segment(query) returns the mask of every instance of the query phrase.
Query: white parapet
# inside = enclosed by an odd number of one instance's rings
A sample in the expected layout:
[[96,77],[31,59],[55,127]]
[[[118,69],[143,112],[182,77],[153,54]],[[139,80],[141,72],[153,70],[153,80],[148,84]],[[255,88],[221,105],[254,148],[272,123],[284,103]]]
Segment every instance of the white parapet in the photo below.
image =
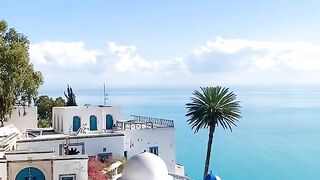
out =
[[37,128],[37,107],[35,106],[30,107],[18,106],[14,106],[12,110],[11,116],[9,117],[8,121],[3,124],[6,125],[13,124],[21,131],[25,130],[29,128]]
[[52,115],[52,125],[54,130],[61,133],[68,134],[77,134],[78,129],[81,127],[83,130],[83,132],[91,133],[104,132],[112,132],[115,125],[116,121],[120,120],[120,107],[102,106],[104,107],[96,106],[86,106],[82,107],[76,106],[70,106],[68,107],[54,107]]

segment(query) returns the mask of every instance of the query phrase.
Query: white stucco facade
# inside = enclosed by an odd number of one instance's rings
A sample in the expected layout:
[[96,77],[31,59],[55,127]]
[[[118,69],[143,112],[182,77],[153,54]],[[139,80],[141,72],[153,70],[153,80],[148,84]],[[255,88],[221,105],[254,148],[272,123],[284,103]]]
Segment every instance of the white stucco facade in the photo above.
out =
[[55,156],[64,156],[65,154],[63,147],[67,145],[71,148],[76,148],[79,150],[79,154],[85,154],[89,156],[96,155],[100,153],[112,153],[112,156],[117,157],[123,157],[124,143],[124,135],[117,133],[118,134],[113,133],[115,134],[94,135],[69,136],[57,136],[59,137],[52,136],[41,138],[43,137],[36,138],[22,139],[18,140],[16,145],[18,150],[19,149],[41,150],[48,149],[55,149]]
[[165,162],[170,173],[175,173],[176,158],[175,157],[175,139],[174,128],[152,128],[154,129],[134,130],[127,130],[119,131],[125,135],[125,149],[128,153],[128,158],[133,156],[142,152],[150,152],[150,148],[158,148],[158,154]]
[[61,156],[58,160],[58,158],[53,161],[53,167],[54,171],[53,176],[53,180],[60,179],[61,176],[73,176],[80,180],[84,179],[84,180],[88,178],[88,159],[79,157],[80,158],[67,159],[70,157],[61,158]]
[[25,130],[29,128],[37,128],[37,108],[36,106],[28,107],[18,106],[14,106],[10,117],[8,117],[8,121],[4,122],[4,125],[14,124],[17,128],[21,131]]
[[37,174],[36,178],[39,179],[54,180],[59,179],[59,177],[72,175],[80,179],[87,179],[87,171],[88,157],[84,155],[77,155],[66,157],[58,157],[54,156],[54,151],[8,151],[5,156],[6,162],[0,162],[0,164],[3,168],[0,177],[4,179],[11,180],[15,180],[21,178],[28,177],[28,172],[35,169],[41,172],[41,174]]
[[97,130],[90,131],[91,133],[100,132],[106,132],[111,130],[112,129],[107,129],[106,116],[110,114],[113,120],[113,125],[114,125],[116,121],[120,120],[121,115],[120,112],[120,108],[118,107],[99,107],[91,106],[79,107],[75,106],[73,107],[55,107],[53,108],[52,119],[52,125],[54,129],[56,132],[60,132],[66,134],[70,134],[74,133],[73,128],[73,118],[75,117],[79,117],[81,122],[81,127],[85,128],[90,129],[90,116],[95,116],[97,120]]
[[10,179],[17,176],[22,167],[36,167],[45,175],[46,179],[58,179],[62,176],[69,176],[75,179],[88,179],[88,157],[95,156],[104,158],[111,156],[116,159],[123,157],[129,158],[143,152],[150,152],[157,155],[164,160],[170,174],[175,174],[176,165],[174,124],[172,120],[168,120],[136,116],[129,120],[122,120],[120,108],[111,106],[105,107],[86,106],[82,107],[54,107],[52,115],[52,128],[43,129],[34,127],[36,114],[36,109],[30,109],[29,117],[32,127],[28,127],[29,118],[25,119],[21,126],[22,120],[13,120],[23,133],[15,135],[15,139],[9,142],[14,142],[14,145],[7,145],[7,149],[2,151],[3,155],[0,159],[0,178],[5,179]]
[[2,163],[0,160],[0,180],[5,180],[7,177],[7,162],[6,161],[2,161]]

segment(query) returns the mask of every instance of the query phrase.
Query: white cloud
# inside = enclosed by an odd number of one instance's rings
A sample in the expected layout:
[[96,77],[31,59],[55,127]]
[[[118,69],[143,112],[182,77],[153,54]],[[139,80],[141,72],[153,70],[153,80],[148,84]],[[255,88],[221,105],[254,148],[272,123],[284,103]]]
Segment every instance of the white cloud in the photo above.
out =
[[183,62],[181,58],[177,58],[169,60],[147,60],[143,57],[136,53],[136,47],[131,45],[132,46],[128,46],[118,45],[113,42],[109,42],[108,45],[108,50],[109,58],[112,59],[116,59],[115,64],[117,71],[125,73],[128,72],[139,72],[152,73],[156,72],[169,73],[175,71],[181,71],[181,72],[186,70],[185,64]]
[[124,86],[128,85],[132,86],[137,85],[144,85],[154,83],[156,78],[158,83],[164,78],[172,79],[173,74],[182,73],[186,73],[187,69],[185,64],[182,58],[175,58],[167,60],[151,60],[145,58],[136,52],[136,47],[132,45],[120,45],[113,42],[109,42],[105,50],[90,49],[86,48],[84,42],[74,42],[70,43],[66,42],[43,42],[30,45],[30,58],[35,67],[44,74],[46,85],[57,86],[65,86],[66,83],[83,85],[85,87],[95,86],[104,82],[107,81],[116,86]]
[[96,63],[96,56],[102,53],[98,51],[94,50],[87,50],[84,46],[84,42],[74,42],[70,43],[60,42],[50,42],[46,41],[41,43],[31,44],[29,52],[30,52],[30,57],[33,63],[43,65],[49,65],[60,66],[63,68],[68,68],[81,67],[87,64],[92,64]]
[[271,70],[278,70],[285,71],[289,70],[308,71],[320,70],[320,46],[309,42],[294,42],[252,41],[241,39],[224,39],[219,37],[212,41],[207,41],[205,45],[194,50],[193,60],[198,62],[204,66],[211,65],[212,71],[216,71],[217,67],[223,66],[225,70],[229,68],[232,70],[246,69],[244,70],[262,70],[266,69]]
[[106,49],[88,49],[83,42],[43,42],[30,45],[30,57],[35,67],[43,72],[47,84],[54,86],[56,85],[65,86],[66,83],[77,84],[80,88],[93,87],[101,84],[106,81],[112,86],[159,86],[168,85],[175,86],[229,84],[242,85],[272,85],[276,84],[287,85],[291,85],[316,84],[320,83],[320,79],[310,78],[320,75],[320,45],[308,42],[253,41],[244,39],[226,39],[219,37],[215,39],[208,41],[202,46],[195,49],[191,52],[187,52],[185,57],[166,59],[162,60],[152,59],[148,59],[137,52],[137,48],[133,45],[120,45],[114,42],[107,43]]
[[185,71],[185,67],[180,57],[170,60],[148,60],[136,53],[136,47],[131,45],[127,46],[123,45],[119,45],[114,42],[109,42],[106,51],[98,50],[90,50],[85,48],[84,42],[74,42],[70,43],[64,42],[43,42],[41,43],[31,44],[29,49],[31,59],[34,64],[41,67],[47,66],[53,66],[64,69],[73,69],[82,68],[87,69],[93,68],[100,71],[107,69],[122,73],[135,72],[163,72],[168,73],[172,71]]

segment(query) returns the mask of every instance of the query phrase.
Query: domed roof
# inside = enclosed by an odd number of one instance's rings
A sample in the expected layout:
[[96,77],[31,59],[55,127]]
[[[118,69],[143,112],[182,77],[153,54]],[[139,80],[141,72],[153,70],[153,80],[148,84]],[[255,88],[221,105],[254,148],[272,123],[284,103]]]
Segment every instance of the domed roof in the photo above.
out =
[[205,180],[220,180],[222,179],[218,176],[211,174],[211,171],[210,174],[208,174],[205,178]]
[[168,175],[168,171],[166,165],[162,159],[158,156],[151,153],[145,152],[134,156],[130,158],[124,169],[122,176],[119,180],[170,180],[170,176]]

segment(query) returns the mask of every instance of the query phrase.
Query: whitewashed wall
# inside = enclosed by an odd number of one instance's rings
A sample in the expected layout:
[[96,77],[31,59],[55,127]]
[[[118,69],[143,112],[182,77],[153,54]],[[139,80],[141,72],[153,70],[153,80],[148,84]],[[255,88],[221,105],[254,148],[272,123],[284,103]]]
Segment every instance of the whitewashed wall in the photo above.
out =
[[[20,131],[24,130],[28,128],[37,128],[37,108],[36,106],[30,107],[15,106],[12,111],[11,116],[8,121],[3,124],[5,125],[14,124]],[[25,110],[26,114],[27,115],[23,115]],[[19,112],[20,110],[20,114]]]
[[169,172],[174,173],[175,171],[176,158],[175,155],[175,137],[174,128],[153,128],[155,129],[133,130],[129,130],[119,131],[126,135],[125,136],[125,149],[128,153],[128,158],[129,158],[144,151],[149,152],[149,147],[151,147],[158,146],[159,150],[159,155],[165,162],[169,171]]
[[124,153],[124,136],[116,136],[118,137],[114,137],[92,138],[85,141],[86,149],[86,154],[90,156],[91,155],[96,155],[97,153],[101,153],[103,152],[103,148],[106,148],[106,152],[108,153],[111,152],[114,158],[115,157],[123,157]]
[[[124,148],[124,136],[112,136],[110,137],[102,137],[71,139],[69,139],[69,143],[84,143],[85,149],[85,154],[89,155],[95,155],[99,153],[103,153],[103,148],[106,148],[107,153],[111,152],[112,153],[114,157],[123,156]],[[40,141],[25,142],[21,141],[17,141],[17,145],[16,146],[17,150],[26,150],[24,149],[33,150],[50,150],[54,149],[55,153],[54,152],[55,156],[59,156],[59,145],[62,144],[66,144],[66,140],[64,139],[53,140],[47,139]],[[81,151],[82,150],[77,148],[77,150]]]
[[7,163],[1,162],[0,163],[0,180],[6,180],[7,178]]
[[72,174],[76,175],[76,179],[85,180],[88,178],[88,157],[85,155],[75,155],[67,157],[54,158],[52,153],[38,154],[36,153],[30,154],[21,154],[9,155],[8,158],[9,174],[7,174],[7,163],[0,163],[0,179],[7,180],[5,179],[14,180],[19,172],[23,169],[27,167],[34,167],[40,170],[44,175],[46,179],[51,180],[58,180],[60,175]]
[[40,170],[44,175],[46,179],[50,180],[52,176],[51,160],[49,160],[53,158],[53,153],[49,151],[47,152],[24,152],[22,151],[18,152],[10,152],[6,154],[6,158],[8,167],[8,171],[7,178],[4,178],[10,180],[15,180],[18,173],[22,170],[27,167],[34,167]]
[[89,179],[88,178],[88,159],[83,159],[67,160],[62,159],[58,160],[54,160],[53,163],[53,178],[54,180],[58,180],[59,179],[59,175],[66,174],[74,174],[76,175],[76,179],[83,180]]
[[96,106],[80,107],[75,106],[73,107],[55,107],[54,106],[52,115],[53,123],[53,127],[57,132],[61,132],[65,134],[72,134],[73,118],[75,116],[79,116],[81,119],[81,125],[85,125],[86,129],[90,127],[90,116],[94,114],[97,118],[97,131],[94,132],[103,132],[106,128],[106,115],[109,114],[113,117],[114,125],[118,119],[119,121],[121,116],[119,107],[94,107]]

